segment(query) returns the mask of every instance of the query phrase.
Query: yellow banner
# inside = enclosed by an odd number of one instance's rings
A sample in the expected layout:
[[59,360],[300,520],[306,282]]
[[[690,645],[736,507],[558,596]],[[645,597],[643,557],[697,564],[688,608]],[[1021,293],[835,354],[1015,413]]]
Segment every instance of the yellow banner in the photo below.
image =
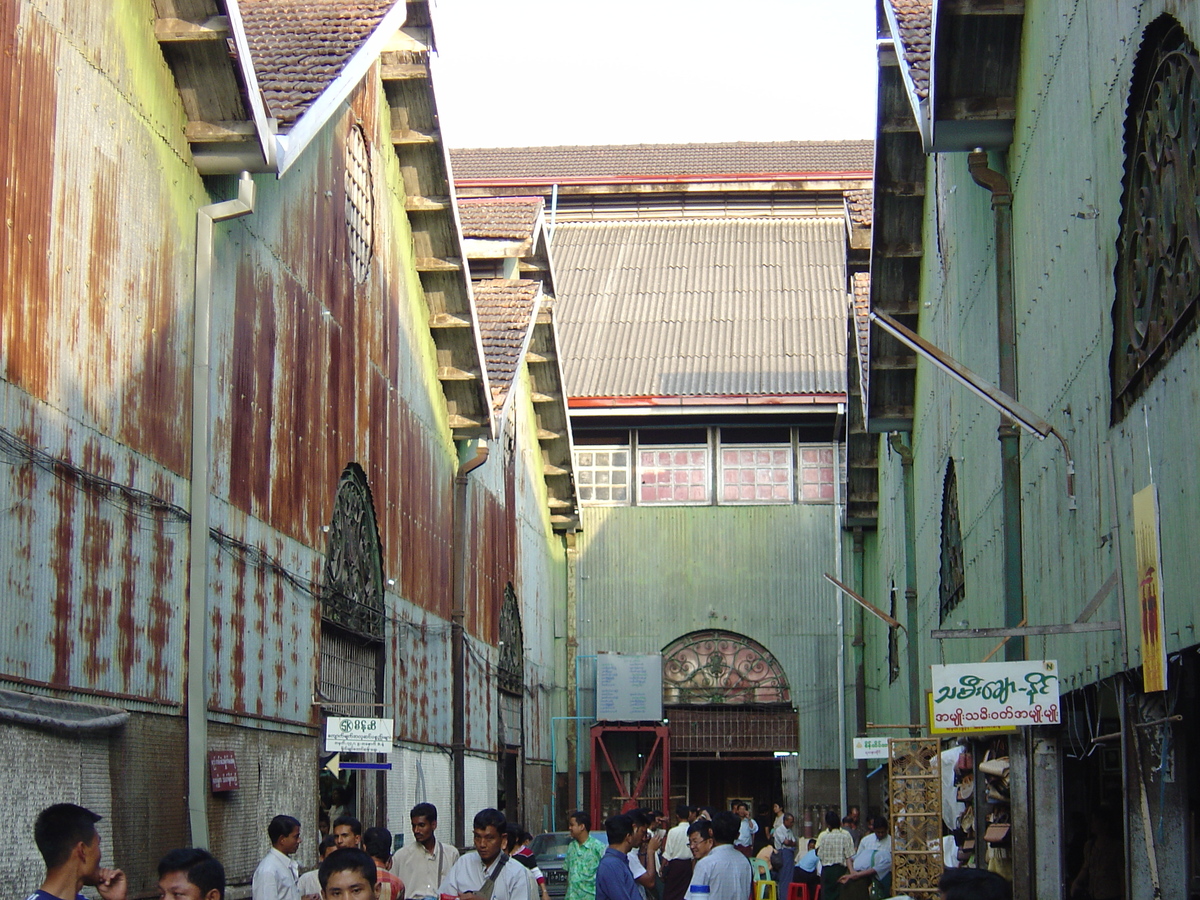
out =
[[1133,511],[1138,581],[1138,591],[1142,647],[1144,692],[1166,691],[1167,687],[1167,665],[1162,597],[1161,558],[1159,531],[1159,512],[1156,486],[1152,484],[1133,495]]

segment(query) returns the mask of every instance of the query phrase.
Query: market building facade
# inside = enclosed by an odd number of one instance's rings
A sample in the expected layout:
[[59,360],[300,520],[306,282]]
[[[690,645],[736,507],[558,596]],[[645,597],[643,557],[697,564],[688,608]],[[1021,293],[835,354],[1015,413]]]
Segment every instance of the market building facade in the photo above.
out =
[[[501,805],[515,817],[540,819],[551,798],[546,722],[561,710],[567,573],[564,533],[573,516],[569,444],[544,441],[542,430],[569,430],[557,374],[527,365],[530,346],[554,357],[554,336],[539,298],[529,297],[520,320],[499,325],[482,319],[466,265],[429,71],[431,25],[427,3],[318,3],[148,0],[129,4],[10,3],[1,18],[0,100],[10,115],[1,143],[8,227],[0,234],[0,496],[5,596],[0,656],[0,745],[29,764],[2,792],[11,821],[23,836],[39,808],[68,799],[102,812],[104,845],[130,876],[132,892],[153,892],[157,857],[174,846],[207,845],[224,862],[233,894],[246,893],[273,814],[290,813],[303,822],[302,864],[314,862],[319,810],[346,811],[403,833],[412,804],[433,799],[449,840],[478,808]],[[352,770],[377,757],[325,753],[324,727],[331,716],[391,720],[389,771]],[[35,889],[40,864],[31,841],[19,839],[2,866],[17,889]],[[484,347],[499,334],[517,349],[489,360]]]
[[[904,632],[868,617],[865,638],[869,721],[902,724],[925,725],[931,665],[1000,661],[1053,661],[1062,697],[1056,723],[1018,728],[993,740],[975,736],[975,777],[989,749],[1005,775],[986,816],[961,818],[973,791],[955,791],[946,827],[975,832],[974,860],[1012,877],[1016,898],[1058,896],[1080,876],[1088,833],[1107,849],[1079,881],[1127,898],[1198,895],[1200,863],[1196,850],[1197,780],[1187,764],[1200,737],[1190,714],[1200,685],[1196,554],[1189,547],[1197,479],[1191,422],[1196,416],[1196,236],[1200,223],[1194,187],[1197,9],[1153,1],[1106,6],[1036,1],[997,8],[892,0],[881,4],[879,110],[869,276],[859,271],[850,378],[862,401],[849,441],[851,528],[863,597],[907,626]],[[971,387],[962,366],[1002,394]]]

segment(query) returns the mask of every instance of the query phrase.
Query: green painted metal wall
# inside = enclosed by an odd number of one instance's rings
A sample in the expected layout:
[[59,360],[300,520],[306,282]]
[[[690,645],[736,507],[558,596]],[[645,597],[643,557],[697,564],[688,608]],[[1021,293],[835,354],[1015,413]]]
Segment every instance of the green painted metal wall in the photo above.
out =
[[585,508],[579,546],[579,626],[581,655],[605,651],[633,653],[656,653],[677,637],[699,629],[716,628],[744,634],[765,646],[784,667],[800,717],[800,764],[807,768],[834,768],[837,764],[837,657],[836,618],[840,595],[821,575],[836,572],[838,530],[832,505],[796,505],[792,506]]
[[[1121,423],[1110,426],[1109,356],[1112,339],[1113,274],[1121,208],[1124,120],[1133,65],[1143,29],[1170,5],[1195,42],[1200,35],[1200,9],[1159,2],[1108,4],[1027,3],[1015,140],[1007,159],[993,153],[991,166],[1006,171],[1014,187],[1014,270],[1018,323],[1020,400],[1064,432],[1076,460],[1078,510],[1068,510],[1065,459],[1056,442],[1021,438],[1025,593],[1030,624],[1072,622],[1111,573],[1119,568],[1128,605],[1129,666],[1141,665],[1131,497],[1153,479],[1159,486],[1167,642],[1171,652],[1195,644],[1200,605],[1193,586],[1200,582],[1200,556],[1191,547],[1200,468],[1196,445],[1200,340],[1194,335],[1176,354]],[[994,639],[931,642],[928,631],[939,626],[938,600],[942,481],[948,457],[957,467],[966,574],[966,598],[943,626],[1002,626],[999,415],[924,363],[920,366],[916,392],[916,538],[923,687],[929,684],[928,663],[980,660],[996,643]],[[964,153],[931,159],[927,169],[925,248],[920,324],[922,335],[989,380],[998,380],[993,225],[988,193],[971,182]],[[869,599],[885,607],[890,581],[904,589],[904,529],[900,462],[882,439],[879,531],[870,540],[879,563],[867,586]],[[1059,659],[1065,692],[1123,669],[1117,632],[1029,638],[1027,657]],[[880,624],[869,627],[870,719],[902,722],[907,703],[904,679],[890,686],[886,677],[886,629]],[[1093,615],[1094,622],[1120,617],[1116,591]],[[1115,496],[1117,532],[1109,511]]]

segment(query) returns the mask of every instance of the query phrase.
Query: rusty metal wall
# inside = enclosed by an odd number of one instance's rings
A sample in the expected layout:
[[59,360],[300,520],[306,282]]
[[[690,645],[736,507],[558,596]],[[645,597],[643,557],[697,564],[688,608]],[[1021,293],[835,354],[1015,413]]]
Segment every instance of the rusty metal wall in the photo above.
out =
[[[0,257],[0,430],[19,447],[31,446],[98,478],[54,477],[5,452],[0,472],[0,535],[6,552],[8,596],[0,623],[4,672],[15,678],[178,704],[182,700],[181,621],[186,573],[186,531],[177,515],[155,512],[105,489],[97,478],[129,484],[175,505],[187,492],[178,476],[188,465],[186,351],[191,264],[194,207],[205,199],[202,183],[187,161],[174,84],[147,23],[127,7],[7,2],[0,11],[0,106],[5,112],[0,155],[6,178]],[[149,163],[156,177],[143,177]]]

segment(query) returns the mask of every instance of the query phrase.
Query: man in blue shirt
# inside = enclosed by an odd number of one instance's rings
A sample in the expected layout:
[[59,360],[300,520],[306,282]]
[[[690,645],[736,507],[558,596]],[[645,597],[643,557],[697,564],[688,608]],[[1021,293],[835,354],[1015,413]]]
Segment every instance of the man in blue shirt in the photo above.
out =
[[99,864],[101,856],[100,837],[94,826],[102,817],[76,804],[62,803],[44,809],[37,817],[34,828],[35,842],[46,864],[47,873],[41,887],[27,900],[85,900],[79,892],[84,885],[95,887],[102,900],[126,900],[127,882],[124,873],[118,869],[101,868]]
[[609,845],[596,870],[595,883],[595,900],[643,900],[629,868],[628,854],[633,846],[633,822],[631,816],[620,814],[607,818],[605,825]]

